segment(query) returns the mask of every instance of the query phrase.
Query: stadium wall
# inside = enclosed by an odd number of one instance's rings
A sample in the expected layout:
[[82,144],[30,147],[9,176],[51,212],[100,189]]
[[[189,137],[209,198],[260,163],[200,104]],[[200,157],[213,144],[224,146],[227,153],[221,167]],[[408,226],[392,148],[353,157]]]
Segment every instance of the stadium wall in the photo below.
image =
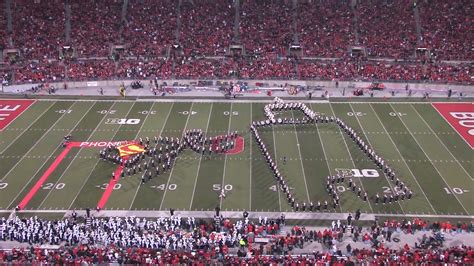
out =
[[[300,80],[245,80],[233,79],[223,80],[212,80],[215,87],[218,82],[232,82],[243,81],[248,83],[251,87],[257,86],[263,89],[273,89],[280,88],[286,85],[298,85],[305,86],[320,87],[324,90],[336,88],[336,81],[322,81]],[[449,88],[455,91],[473,92],[474,86],[468,85],[459,85],[432,83],[413,83],[391,82],[382,82],[385,86],[387,90],[404,90],[407,83],[410,89],[415,90],[423,90],[444,91]],[[85,88],[96,89],[102,87],[118,87],[123,84],[128,87],[130,84],[137,80],[107,80],[103,81],[76,81],[66,82],[68,88]],[[22,84],[18,85],[3,86],[2,91],[6,93],[22,93],[39,84]],[[357,88],[366,88],[373,82],[345,81],[338,81],[338,89],[346,88],[348,89]],[[177,79],[173,80],[160,80],[160,83],[165,82],[170,85],[177,83],[181,85],[197,85],[199,81],[204,81],[207,79],[197,79],[193,80],[187,79]],[[50,85],[63,89],[64,85],[64,82],[50,83]],[[150,80],[140,80],[146,89]]]

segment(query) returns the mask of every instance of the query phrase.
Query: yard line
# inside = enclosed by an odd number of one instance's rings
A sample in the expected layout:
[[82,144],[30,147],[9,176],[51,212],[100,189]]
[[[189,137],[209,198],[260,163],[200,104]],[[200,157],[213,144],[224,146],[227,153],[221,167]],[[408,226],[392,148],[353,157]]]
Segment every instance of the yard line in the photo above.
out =
[[471,179],[471,181],[474,180],[473,178],[460,163],[457,159],[451,152],[444,143],[438,136],[434,131],[429,125],[426,121],[416,109],[412,104],[411,106],[415,111],[420,118],[422,119],[425,124],[430,130],[433,134],[443,146],[448,152],[454,160],[455,161],[456,161],[461,168]]
[[[318,134],[319,140],[321,144],[321,146],[323,150],[324,157],[326,158],[326,164],[328,168],[330,175],[332,175],[332,173],[331,169],[329,165],[328,159],[326,154],[323,142],[321,138],[321,136],[322,135]],[[342,207],[342,206],[343,205],[339,204],[340,211],[343,212]],[[315,124],[318,130],[319,130],[318,122],[315,122]]]
[[[306,179],[305,170],[303,164],[303,158],[301,154],[300,145],[298,135],[296,128],[296,126],[293,122],[294,131],[296,139],[299,156],[303,176],[306,190],[308,202],[311,202],[311,199],[310,199],[308,187]],[[292,116],[294,120],[294,111],[292,111]]]
[[[199,174],[202,159],[203,155],[201,153],[196,174],[193,190],[191,199],[190,203],[189,210],[191,210],[196,188]],[[206,130],[204,134],[205,138],[207,136],[207,132],[209,127],[209,124],[212,112],[213,106],[215,104],[211,103],[211,107],[209,112],[208,121],[206,126]]]
[[[277,147],[275,138],[274,125],[275,124],[272,124],[272,129],[273,139],[274,151],[275,163],[276,165],[278,160],[277,157]],[[280,186],[278,182],[276,180],[276,188],[278,193],[279,205],[279,210],[281,213],[281,205],[280,190]]]
[[[75,159],[76,158],[73,158],[68,165],[61,175],[59,179],[56,181],[54,186],[56,186],[61,180],[66,172],[73,163]],[[90,111],[92,108],[97,102],[96,102],[90,106],[90,107],[84,114],[81,118],[76,126],[76,128],[79,124]],[[54,189],[51,189],[43,200],[38,206],[40,206],[37,208],[41,208],[44,203]],[[68,136],[72,132],[74,131],[75,127],[69,131]]]
[[[5,174],[0,181],[0,182],[4,180],[9,174],[23,159],[26,155],[30,153],[33,149],[40,141],[49,131],[49,130],[43,134],[28,151],[21,157],[18,161],[10,170],[10,171]],[[35,119],[28,128],[27,130],[31,128],[35,122],[45,114],[54,104],[53,104],[48,108]],[[12,141],[2,152],[1,154],[2,154],[16,141]],[[18,138],[24,134],[22,133],[23,134],[19,134],[17,138]],[[56,123],[61,119],[60,117]],[[50,127],[50,128],[51,129],[53,126]]]
[[[44,111],[32,122],[31,122],[29,127],[25,129],[14,138],[7,147],[4,148],[0,153],[1,154],[2,154],[25,132],[30,128],[31,128],[36,121],[54,105],[54,103],[53,103]],[[31,104],[19,115],[14,118],[9,124],[9,125],[13,123],[17,118],[21,116],[21,114],[25,113],[31,106],[33,106],[36,101]],[[6,130],[8,130],[8,128],[3,129]]]
[[[346,148],[350,157],[350,159],[354,168],[356,168],[353,158],[349,149],[343,133],[339,125],[336,125],[339,131],[344,142]],[[366,192],[361,177],[358,177],[359,181],[364,192]],[[330,108],[333,115],[334,116],[336,116],[332,106],[330,102],[329,104]],[[367,200],[367,201],[370,208],[373,212],[373,209],[370,202],[370,199]],[[323,150],[324,152],[324,149]],[[327,163],[327,160],[326,161]]]
[[[9,206],[12,204],[25,189],[39,172],[41,170],[48,160],[47,158],[44,162],[32,176],[28,181],[23,187],[17,195],[8,205]],[[38,140],[34,145],[35,146],[45,137],[58,122],[62,120],[62,119],[66,113],[67,112],[65,112],[50,127]],[[32,150],[30,149],[15,165],[7,174],[5,177],[7,176],[26,155],[28,153]],[[53,152],[53,153],[57,151],[61,146],[60,144]],[[80,121],[81,120],[79,120],[74,127],[76,127]],[[75,102],[69,107],[70,109],[75,103]]]
[[[354,115],[362,131],[362,132],[367,140],[368,144],[369,142],[370,147],[374,148],[369,139],[363,128],[362,124],[361,124],[359,119],[357,115]],[[392,184],[384,172],[383,174],[387,181],[390,188],[393,192],[394,193],[396,192],[392,186]],[[405,214],[405,212],[400,202],[398,200],[397,202],[401,209],[404,214]],[[351,109],[351,110],[354,114],[355,111],[352,106],[350,102],[349,105]],[[378,119],[378,115],[375,113],[375,109],[374,112]],[[381,124],[380,118],[379,121]],[[369,105],[371,106],[370,103]]]
[[[406,125],[404,121],[400,118],[399,119],[402,123],[408,132],[410,132],[410,134],[420,148],[428,159],[429,159],[430,163],[434,168],[443,180],[450,190],[452,190],[451,186],[448,183],[435,165],[431,160],[431,159],[424,150],[418,141],[413,135]],[[466,213],[466,214],[470,214],[469,213],[465,207],[455,194],[457,193],[453,193],[453,194],[462,207]],[[389,104],[392,110],[396,111],[395,110],[392,105],[393,104]],[[370,105],[372,109],[372,105]]]
[[409,171],[412,177],[423,194],[435,214],[437,214],[436,210],[435,209],[429,200],[421,186],[415,176],[411,169],[408,165],[405,159],[402,155],[397,146],[383,124],[378,116],[375,111],[370,104],[369,104],[374,112],[379,122],[383,128],[386,134],[390,140],[395,149],[399,155],[401,159],[401,162],[402,160]]
[[[251,133],[249,139],[250,157],[249,167],[250,171],[249,176],[250,180],[249,193],[249,210],[251,210],[252,196],[252,137]],[[252,122],[253,109],[252,108],[253,104],[251,102],[250,105],[250,122]]]
[[[468,146],[472,148],[469,142],[458,132],[456,128],[454,128],[451,124],[444,116],[433,104],[433,103],[437,103],[436,102],[432,102],[431,104],[430,102],[431,107],[436,110],[436,111],[452,129]],[[457,103],[462,103],[460,102],[459,102]]]
[[[148,109],[148,113],[143,122],[136,136],[138,136],[148,117],[155,104],[155,102],[153,102],[153,103],[149,110]],[[130,211],[132,207],[138,193],[141,186],[142,182],[140,181],[133,198],[130,205],[129,209]],[[159,135],[161,136],[163,130],[165,126],[171,112],[172,108],[174,104],[170,107],[170,108],[165,120],[160,131]],[[148,164],[151,160],[151,158],[150,157],[147,163]]]
[[[224,162],[223,175],[222,180],[221,189],[225,189],[224,188],[225,177],[226,169],[227,158],[228,156],[226,152]],[[231,103],[231,105],[229,113],[229,121],[228,125],[227,134],[229,134],[230,130],[232,117],[232,113],[233,103]],[[220,197],[220,203],[219,207],[222,208],[223,197]]]
[[[168,189],[169,183],[172,176],[173,171],[175,168],[176,162],[178,159],[178,157],[177,156],[173,162],[173,165],[170,172],[169,177],[167,181],[162,199],[161,203],[160,204],[159,210],[163,209],[162,208],[163,203],[166,195],[166,193]],[[185,127],[184,125],[183,134],[185,130],[186,132],[186,128],[189,121],[190,116],[191,118],[191,113],[194,103],[193,101],[190,107],[188,116],[186,120]]]
[[[97,166],[100,160],[98,159],[95,164],[88,176],[84,181],[80,189],[77,193],[73,200],[68,208],[69,209],[71,209],[72,206],[77,199],[77,198],[87,182],[90,178],[94,170]],[[107,112],[107,113],[98,124],[96,128],[92,133],[91,136],[95,134],[96,129],[101,125],[104,118],[108,116],[109,114],[109,112]],[[111,140],[113,140],[113,139],[119,131],[122,126],[119,126],[116,130]],[[134,103],[130,108],[127,113],[125,117],[128,117],[129,114],[133,108],[133,106],[137,103]],[[116,102],[112,102],[114,103],[110,106],[109,111],[110,111],[113,106],[114,106]]]

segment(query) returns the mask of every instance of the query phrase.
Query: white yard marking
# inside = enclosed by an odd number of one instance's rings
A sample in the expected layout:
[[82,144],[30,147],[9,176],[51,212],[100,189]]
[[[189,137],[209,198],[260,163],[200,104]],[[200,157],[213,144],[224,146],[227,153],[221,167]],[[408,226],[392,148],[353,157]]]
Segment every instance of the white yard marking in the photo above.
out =
[[[420,148],[428,159],[431,160],[431,159],[424,150],[418,141],[414,136],[408,129],[408,128],[403,120],[399,118],[399,119],[407,130],[411,133],[410,134]],[[448,188],[452,190],[452,189],[441,173],[440,173],[438,169],[432,161],[430,161],[430,163],[434,168],[447,186]],[[458,202],[459,202],[461,206],[466,213],[466,214],[470,214],[469,213],[465,207],[459,199],[455,193],[453,193],[453,194]],[[394,110],[394,109],[390,103],[390,107]]]
[[[277,153],[277,147],[275,137],[274,125],[272,123],[273,144],[274,146],[274,152],[275,164],[278,165],[277,160],[278,160]],[[279,204],[279,209],[280,213],[282,211],[281,206],[280,186],[278,182],[279,181],[276,181],[276,185],[278,194]]]
[[[166,198],[166,193],[168,189],[171,178],[176,165],[176,161],[180,158],[176,157],[174,161],[170,172],[169,175],[164,191],[164,193],[160,205],[159,209],[162,210],[162,206],[164,202],[165,196]],[[186,120],[185,126],[184,127],[183,132],[186,131],[187,125],[191,116],[191,114],[189,114]],[[191,112],[194,104],[194,102],[193,102],[190,107],[189,112]]]
[[[194,198],[196,188],[199,174],[202,160],[203,155],[202,153],[199,157],[199,161],[198,166],[196,173],[194,185],[192,195],[190,202],[189,208],[191,211]],[[206,131],[204,133],[204,137],[207,137],[208,130],[211,116],[213,107],[214,104],[212,102],[211,107],[209,113],[208,119],[206,127]]]
[[[135,137],[136,138],[137,138],[146,122],[147,119],[151,113],[151,111],[153,108],[155,104],[155,102],[153,102],[153,103],[149,109],[143,122]],[[140,181],[130,205],[129,209],[131,209],[135,200],[142,183],[141,181]],[[167,117],[166,118],[165,122],[163,124],[162,129],[163,129],[165,125],[171,111],[171,107]],[[151,159],[149,159],[147,163],[149,163]],[[161,133],[160,134],[161,136]]]
[[[359,119],[356,115],[355,117],[367,141],[370,146],[370,147],[374,148],[363,128],[362,124],[361,124]],[[389,179],[384,172],[383,174],[387,181],[388,185],[393,192],[394,194],[395,192],[395,191]],[[398,200],[397,202],[401,209],[404,214],[405,212],[400,202]],[[350,102],[349,105],[353,113],[355,111],[352,106]]]
[[[69,163],[68,165],[54,185],[55,186],[60,182],[65,174],[73,163],[75,159],[74,157]],[[90,111],[95,104],[95,103],[90,106],[90,107],[84,114],[81,118],[76,126],[79,124]],[[46,196],[42,201],[39,206],[39,208],[41,208],[46,200],[54,189],[50,189]],[[69,131],[68,135],[71,134],[74,129],[74,128]]]
[[[17,135],[0,153],[1,154],[3,154],[18,138],[22,136],[23,133],[32,127],[35,123],[35,122],[41,118],[43,114],[47,112],[54,104],[53,102],[48,108],[39,115],[37,117],[34,121],[31,122],[29,126],[25,129],[22,128],[10,129],[8,127],[3,130],[5,131],[10,130],[23,131]],[[15,117],[9,124],[10,125],[18,118],[27,111],[30,107],[34,105],[36,101],[31,104],[20,114]],[[0,143],[4,143],[3,141]]]
[[[358,168],[355,165],[353,158],[349,149],[348,146],[347,142],[346,142],[344,134],[341,129],[339,125],[336,125],[344,142],[345,146],[350,157],[350,161],[351,161],[354,168]],[[360,177],[358,177],[360,183],[363,191],[366,192],[362,181]],[[336,116],[332,106],[330,102],[329,104],[330,108],[333,115],[334,116]],[[371,210],[373,211],[373,209],[370,202],[370,199],[367,199],[367,202]],[[325,156],[326,158],[326,155]]]
[[[17,196],[7,205],[10,206],[16,200],[30,183],[33,179],[39,172],[44,166],[48,161],[49,160],[45,160],[44,162],[37,170],[28,181],[22,188],[18,193]],[[35,144],[34,146],[36,146],[51,130],[59,121],[61,121],[65,114],[64,112],[57,120],[41,137]],[[53,152],[53,153],[61,147],[62,146],[58,146]],[[79,124],[80,120],[79,120],[74,127],[75,127]],[[23,158],[20,160],[19,160],[15,166],[20,162]],[[8,172],[10,173],[14,168],[14,167]],[[69,107],[71,108],[75,103],[74,103]],[[28,153],[32,150],[30,149],[31,150],[26,153]],[[7,173],[7,175],[5,177],[9,175]]]
[[[249,192],[249,210],[251,210],[252,198],[252,148],[252,135],[250,135],[249,140],[250,157],[249,168],[249,177],[250,181]],[[254,104],[250,103],[250,124],[252,121],[253,116],[252,118],[253,111],[252,107],[253,105]]]
[[[40,141],[46,134],[47,136],[48,131],[43,134],[26,153],[22,156],[20,160],[18,160],[16,164],[11,168],[7,174],[0,179],[0,182],[5,180],[8,175],[9,175],[11,171],[13,171],[18,164],[25,158],[27,154],[29,154]],[[40,119],[54,104],[53,104],[48,108],[35,119],[35,121],[33,121],[28,129],[30,129],[36,121]],[[7,150],[15,141],[12,141],[2,152],[1,154]],[[61,119],[64,114],[55,122],[55,124]],[[19,134],[17,138],[18,138],[24,133],[20,134]],[[49,130],[51,130],[53,126],[51,126]]]
[[[293,123],[294,132],[297,144],[298,154],[299,152],[300,163],[302,171],[304,181],[307,197],[308,202],[311,202],[311,199],[310,199],[308,187],[306,179],[305,170],[303,165],[303,161],[301,153],[300,145],[298,135],[298,134],[295,123],[294,125]],[[292,112],[292,116],[294,120],[294,112]]]
[[420,190],[424,196],[435,214],[437,214],[437,213],[434,207],[431,203],[423,189],[419,183],[411,169],[408,165],[406,160],[405,159],[402,155],[397,146],[393,140],[391,136],[387,131],[387,130],[375,111],[372,106],[371,104],[370,106],[373,112],[377,118],[379,123],[387,134],[387,135],[393,146],[397,152],[400,157],[401,161],[403,161],[410,174],[412,178],[416,183]]
[[[75,202],[80,193],[83,189],[86,183],[87,183],[98,164],[100,160],[98,159],[95,164],[94,167],[92,167],[90,172],[86,179],[84,181],[81,187],[78,191],[76,195],[70,204],[68,208],[69,209],[71,209],[72,206]],[[119,131],[119,130],[121,127],[122,126],[118,126],[115,130],[115,132],[112,138],[110,139],[114,140],[113,139]],[[101,126],[104,119],[106,117],[111,114],[106,114],[102,119],[100,123],[99,122],[96,128],[96,129],[100,126]],[[128,116],[133,108],[133,107],[135,104],[134,102],[134,104],[130,106],[130,108],[127,113],[125,117],[129,117]],[[114,106],[116,102],[114,102],[109,109],[109,110]],[[91,135],[91,136],[95,134],[95,129]]]
[[[433,104],[434,102],[432,104],[431,102],[431,107],[436,110],[440,117],[442,117],[444,120],[460,138],[465,142],[468,147],[471,147],[470,143],[465,139],[457,129],[452,125],[451,124],[444,116]],[[460,103],[459,101],[458,103]]]
[[[221,188],[224,189],[225,183],[224,185],[225,179],[226,170],[227,158],[228,156],[226,152],[224,162],[223,174],[222,179]],[[228,125],[227,134],[229,134],[231,126],[232,115],[230,115],[229,116],[229,120]],[[220,197],[220,208],[222,208],[223,197]],[[234,103],[231,103],[230,112],[232,114],[233,104]]]
[[431,127],[421,115],[412,104],[411,106],[415,111],[425,124],[430,130],[433,134],[443,146],[445,149],[458,164],[461,168],[466,174],[468,176],[471,178],[471,181],[474,180],[472,176],[466,170],[453,154],[451,152],[441,139],[438,136]]

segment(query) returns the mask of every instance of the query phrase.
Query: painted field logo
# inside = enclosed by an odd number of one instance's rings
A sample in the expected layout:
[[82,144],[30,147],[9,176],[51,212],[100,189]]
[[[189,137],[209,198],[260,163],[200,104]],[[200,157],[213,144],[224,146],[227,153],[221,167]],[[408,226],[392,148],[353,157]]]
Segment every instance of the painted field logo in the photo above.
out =
[[139,119],[135,119],[117,118],[110,118],[112,119],[107,119],[106,124],[126,125],[135,125],[139,124],[141,120]]
[[378,177],[380,176],[377,170],[373,169],[351,169],[341,168],[337,168],[335,169],[338,174],[345,177],[358,177],[356,178],[365,177]]
[[14,119],[22,114],[34,101],[35,100],[8,100],[0,99],[0,131],[7,127]]
[[434,107],[470,146],[470,147],[474,149],[474,103],[433,103]]
[[141,146],[137,144],[127,144],[118,147],[119,154],[121,157],[128,156],[144,152],[145,151],[144,147]]

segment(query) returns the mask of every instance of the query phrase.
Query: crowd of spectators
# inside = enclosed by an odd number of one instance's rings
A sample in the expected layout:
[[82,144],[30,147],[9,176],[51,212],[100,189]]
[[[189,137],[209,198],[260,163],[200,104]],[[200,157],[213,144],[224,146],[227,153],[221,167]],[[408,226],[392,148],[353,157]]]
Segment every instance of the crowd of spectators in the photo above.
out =
[[279,1],[265,0],[259,1],[245,0],[241,2],[240,32],[241,40],[246,50],[246,54],[271,56],[272,55],[285,55],[287,50],[293,39],[293,34],[291,33],[292,17],[292,10],[291,1]]
[[134,0],[128,2],[128,7],[127,18],[123,36],[127,47],[128,54],[131,56],[151,56],[153,57],[165,55],[166,49],[174,43],[177,20],[177,5],[178,1],[166,0],[161,1],[147,0]]
[[[474,37],[470,32],[472,3],[464,0],[447,2],[439,0],[433,1],[420,1],[416,7],[410,0],[392,1],[359,1],[353,11],[348,1],[298,1],[298,10],[293,10],[292,2],[287,0],[276,1],[272,0],[253,1],[245,0],[240,1],[240,41],[245,48],[245,53],[230,57],[228,49],[234,40],[234,28],[235,2],[227,0],[182,1],[181,5],[176,1],[130,0],[123,14],[123,2],[114,0],[77,2],[71,0],[71,44],[79,60],[70,60],[71,55],[65,56],[65,61],[57,62],[60,46],[65,44],[66,6],[61,0],[43,1],[20,0],[11,2],[13,27],[12,38],[14,47],[19,49],[19,53],[3,59],[10,64],[7,72],[12,73],[12,81],[18,83],[50,82],[65,80],[93,80],[123,78],[129,79],[170,78],[312,79],[323,80],[420,81],[472,84],[472,65],[442,63],[436,59],[473,59],[472,43]],[[413,60],[417,40],[414,8],[419,8],[422,28],[422,40],[435,56],[435,60]],[[348,46],[356,44],[356,29],[361,43],[366,49],[368,58],[391,57],[395,62],[361,59],[355,60],[348,55]],[[298,34],[303,56],[338,58],[334,61],[299,59],[286,51],[294,41],[293,30]],[[7,47],[7,11],[0,14],[0,46]],[[124,51],[110,61],[111,45],[124,45]],[[170,54],[165,52],[177,42],[181,45],[178,50],[170,49]],[[0,1],[0,9],[5,10],[5,1]]]
[[65,14],[64,1],[59,0],[43,1],[20,0],[18,1],[12,1],[13,41],[13,46],[19,48],[21,53],[24,58],[33,59],[50,59],[58,57],[58,49],[60,45],[64,44],[65,37],[64,33],[65,21]]
[[304,56],[315,57],[344,57],[347,53],[349,45],[354,45],[354,35],[352,25],[353,16],[347,3],[342,1],[299,1],[298,8],[297,31],[299,35],[300,42],[303,48]]
[[[82,0],[80,1],[71,1],[71,35],[72,43],[76,50],[78,57],[106,57],[110,55],[110,45],[120,44],[123,25],[121,10],[122,10],[122,1],[110,0],[103,0],[99,1],[91,0]],[[153,13],[148,15],[153,18]],[[41,1],[42,4],[49,1]]]
[[414,57],[417,39],[416,34],[416,22],[414,17],[413,4],[413,0],[382,1],[376,0],[370,0],[366,1],[359,1],[356,10],[358,14],[358,22],[359,38],[360,44],[366,47],[368,56],[375,57],[404,58]]
[[432,63],[424,65],[420,63],[394,63],[370,61],[362,63],[350,60],[328,61],[311,61],[305,60],[298,63],[298,69],[299,73],[298,78],[303,79],[310,79],[331,80],[338,79],[342,80],[391,81],[422,81],[469,84],[473,84],[472,75],[472,66],[468,64],[454,65],[443,63]]
[[[8,46],[7,24],[7,19],[5,15],[4,14],[0,14],[0,50],[2,50],[2,48],[7,48]],[[5,1],[0,1],[0,10],[5,10]]]
[[[395,240],[392,233],[412,234],[421,230],[425,234],[421,241],[425,241],[426,234],[453,233],[473,233],[474,225],[460,222],[454,225],[448,222],[430,222],[418,219],[398,221],[394,220],[374,221],[372,226],[363,228],[355,225],[354,221],[346,223],[334,220],[330,228],[311,229],[294,225],[288,233],[282,233],[281,228],[285,222],[284,216],[275,220],[259,217],[258,222],[247,219],[233,222],[227,219],[220,219],[209,222],[191,217],[184,218],[172,216],[168,218],[149,219],[132,217],[92,218],[85,224],[73,218],[52,221],[40,219],[36,217],[0,219],[0,241],[14,241],[30,244],[28,248],[16,248],[9,250],[0,250],[0,263],[14,262],[20,263],[128,263],[169,264],[253,263],[333,263],[343,265],[348,262],[361,263],[474,263],[474,252],[471,246],[459,245],[455,247],[429,246],[403,244],[399,249],[388,248],[386,243]],[[303,248],[312,242],[317,242],[323,244],[323,249],[308,251],[299,256],[295,251]],[[335,245],[348,236],[354,241],[338,249]],[[268,243],[257,243],[257,237],[270,239]],[[352,244],[358,247],[352,248],[351,243],[364,242],[363,246]],[[45,247],[38,244],[48,244],[56,246]]]
[[183,47],[185,56],[195,55],[224,56],[232,40],[235,10],[233,6],[233,1],[227,0],[201,0],[197,1],[183,1],[181,8],[181,28],[179,42]]
[[427,1],[419,1],[420,16],[424,45],[431,49],[436,58],[444,60],[474,60],[474,54],[473,47],[474,39],[472,32],[474,21],[472,14],[474,12],[474,2],[467,0],[447,1],[439,0]]

